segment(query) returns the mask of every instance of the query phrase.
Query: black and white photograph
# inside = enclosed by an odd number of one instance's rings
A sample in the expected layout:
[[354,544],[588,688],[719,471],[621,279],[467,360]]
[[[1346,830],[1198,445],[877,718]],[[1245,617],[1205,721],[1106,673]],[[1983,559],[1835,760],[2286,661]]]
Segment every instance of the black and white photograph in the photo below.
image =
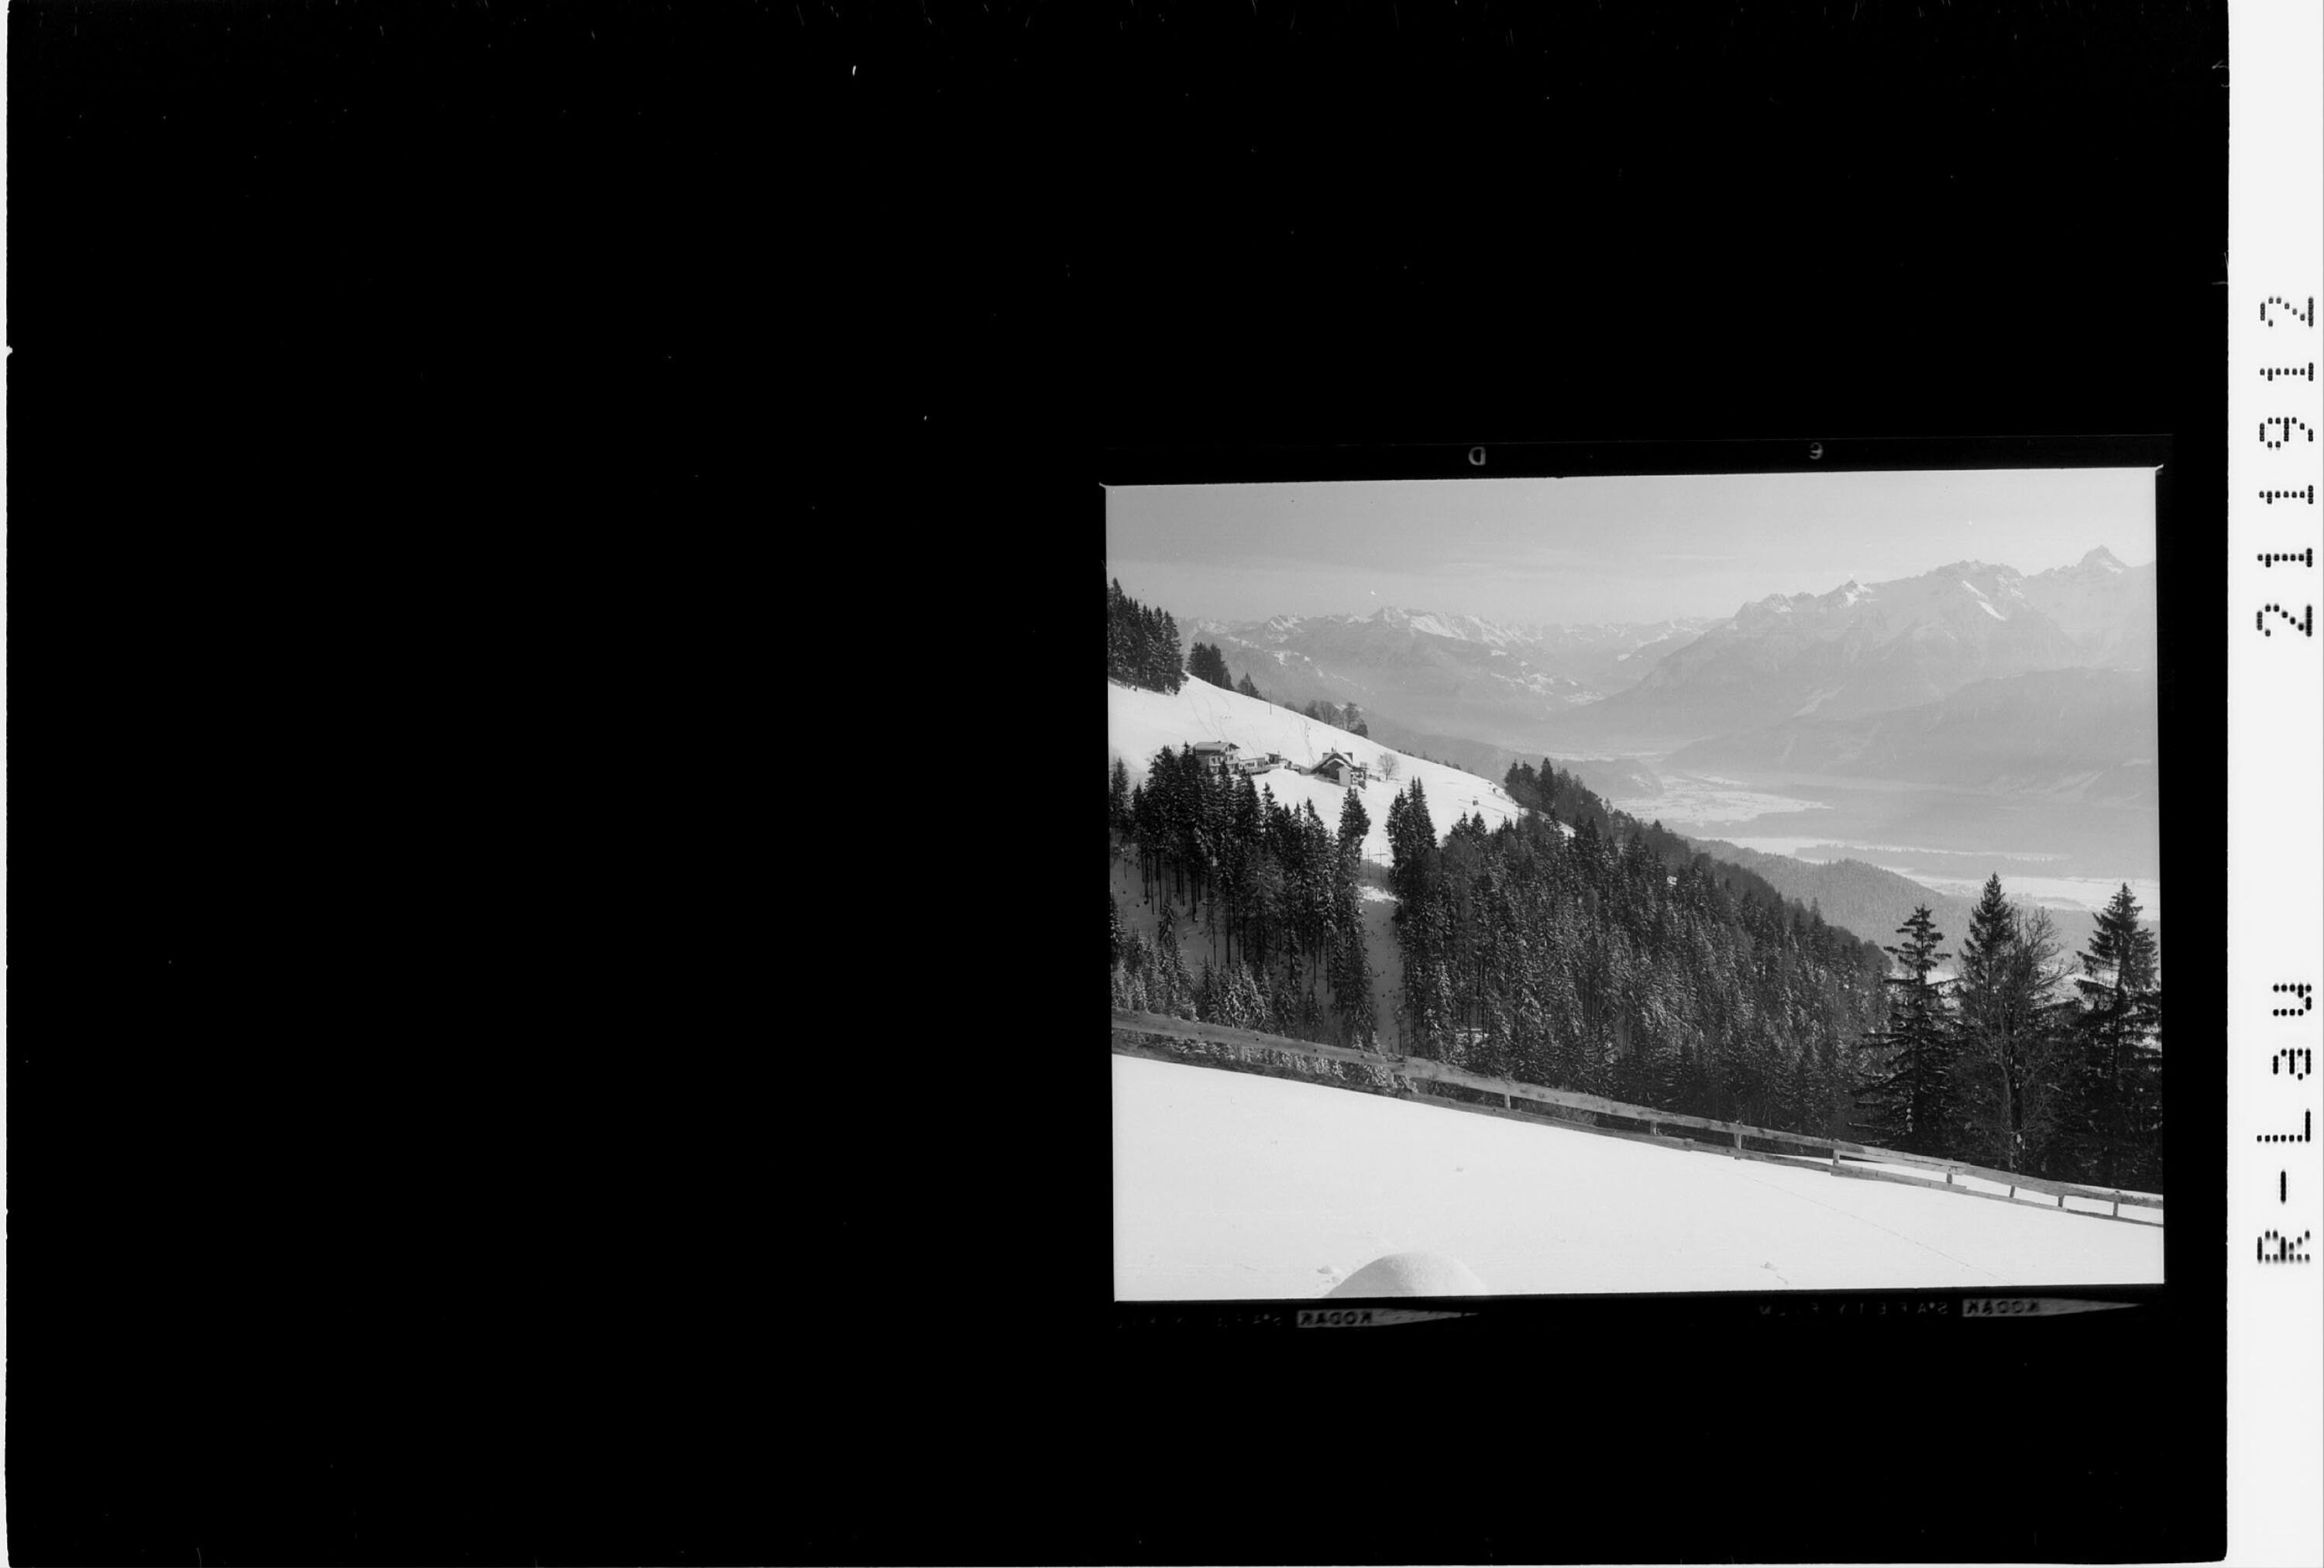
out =
[[1123,1302],[2161,1284],[2164,1115],[2154,466],[1115,486],[1107,493],[1114,1292]]
[[[2228,316],[2296,363],[2255,300],[2314,291],[2228,249],[2229,92],[2263,58],[2226,0],[1757,0],[1713,7],[1301,0],[32,0],[7,16],[6,675],[5,1552],[33,1565],[2214,1561],[2225,1538],[2224,897]],[[1102,555],[1108,595],[1109,1051],[1081,1029],[1071,791],[1098,709],[1073,694]],[[2253,475],[2268,553],[2303,550],[2289,475]],[[2314,641],[2247,604],[2235,628],[2268,659],[2314,658]],[[2310,567],[2237,565],[2296,616]],[[2300,1234],[2301,1167],[2289,1196],[2255,1224]],[[1969,1302],[2103,1305],[2007,1318]]]

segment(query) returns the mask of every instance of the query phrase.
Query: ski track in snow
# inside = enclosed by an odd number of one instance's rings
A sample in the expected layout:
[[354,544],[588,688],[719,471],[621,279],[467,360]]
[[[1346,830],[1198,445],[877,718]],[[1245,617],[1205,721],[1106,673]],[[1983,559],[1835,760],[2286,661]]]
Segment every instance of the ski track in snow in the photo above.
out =
[[[1864,1216],[1851,1213],[1834,1205],[1823,1203],[1811,1194],[1799,1192],[1783,1192],[1784,1196],[1817,1204],[1849,1220],[1884,1231],[1913,1245],[1921,1247],[1962,1268],[1985,1275],[1997,1283],[2006,1286],[2012,1282],[1978,1266]],[[1746,1168],[1734,1173],[1742,1179],[1749,1180],[1772,1191],[1781,1191],[1774,1183],[1762,1181]],[[1736,1161],[1738,1167],[1747,1167],[1748,1162]]]

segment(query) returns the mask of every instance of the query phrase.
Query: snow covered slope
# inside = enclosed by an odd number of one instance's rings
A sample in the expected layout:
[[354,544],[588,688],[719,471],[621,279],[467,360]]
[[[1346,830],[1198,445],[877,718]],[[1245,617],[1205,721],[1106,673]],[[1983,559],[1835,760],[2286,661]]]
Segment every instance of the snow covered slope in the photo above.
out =
[[[1278,753],[1299,767],[1311,767],[1333,749],[1372,768],[1373,775],[1361,792],[1371,824],[1363,853],[1384,864],[1389,858],[1385,828],[1388,809],[1397,792],[1419,779],[1440,838],[1463,813],[1481,812],[1489,827],[1522,816],[1522,808],[1498,785],[1458,769],[1420,760],[1286,709],[1189,678],[1176,695],[1108,683],[1110,756],[1125,761],[1132,785],[1142,783],[1155,750],[1208,741],[1232,741],[1246,753]],[[1333,782],[1279,768],[1256,777],[1277,799],[1294,809],[1311,798],[1326,826],[1336,832],[1345,789]],[[1382,755],[1396,758],[1397,778],[1391,782],[1378,776]]]
[[1317,1298],[1371,1260],[1395,1251],[1427,1251],[1460,1259],[1496,1295],[2060,1286],[2162,1281],[2163,1229],[1637,1143],[1259,1076],[1119,1056],[1112,1057],[1115,1296],[1121,1301]]

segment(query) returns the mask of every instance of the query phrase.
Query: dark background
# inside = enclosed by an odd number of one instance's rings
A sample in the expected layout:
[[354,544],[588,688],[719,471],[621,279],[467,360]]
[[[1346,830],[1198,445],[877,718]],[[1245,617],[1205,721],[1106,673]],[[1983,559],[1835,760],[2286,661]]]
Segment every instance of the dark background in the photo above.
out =
[[[1049,826],[1074,741],[1017,695],[1065,687],[1093,621],[1105,448],[1385,441],[2169,434],[2177,457],[2163,555],[2166,860],[2175,903],[2216,897],[2226,750],[2210,619],[2223,595],[2227,40],[2218,5],[1761,5],[1655,17],[1606,6],[970,4],[559,6],[474,3],[416,14],[385,4],[35,5],[11,17],[10,1549],[19,1562],[2203,1560],[2221,1547],[2224,1336],[2200,1222],[2173,1230],[2168,1310],[2030,1324],[1740,1324],[1711,1313],[1531,1339],[1125,1337],[1111,1326],[1102,1080],[1063,1081],[1042,1058],[1075,1054],[1055,899],[1081,879]],[[2173,1082],[2181,1202],[2199,1214],[2224,1114],[2210,1071]],[[797,803],[825,766],[873,767],[896,786],[827,827]],[[2219,973],[2197,939],[2172,954],[2174,1017],[2216,1019]]]

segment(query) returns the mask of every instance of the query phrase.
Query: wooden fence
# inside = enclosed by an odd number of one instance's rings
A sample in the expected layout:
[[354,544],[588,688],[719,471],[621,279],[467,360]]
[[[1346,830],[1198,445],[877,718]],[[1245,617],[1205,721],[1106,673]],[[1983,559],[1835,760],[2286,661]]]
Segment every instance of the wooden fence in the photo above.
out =
[[[1354,1065],[1390,1077],[1393,1097],[1620,1139],[1776,1164],[1812,1167],[1845,1178],[1890,1182],[2015,1204],[2021,1191],[2055,1198],[2059,1211],[2096,1218],[2120,1218],[2124,1206],[2163,1209],[2163,1195],[2043,1178],[1977,1166],[1960,1160],[1912,1154],[1849,1141],[1710,1119],[1482,1075],[1425,1058],[1384,1055],[1147,1012],[1112,1010],[1116,1052],[1183,1062],[1183,1056],[1121,1041],[1120,1033],[1161,1037],[1231,1049],[1238,1062],[1263,1064],[1267,1054]],[[1398,1080],[1437,1083],[1501,1098],[1500,1107],[1425,1095],[1397,1085]],[[2065,1207],[2068,1196],[2110,1204],[2105,1215]],[[2006,1195],[1956,1185],[1956,1178],[1970,1178],[2008,1187]],[[1635,1124],[1628,1128],[1568,1119],[1576,1112]],[[1517,1108],[1518,1101],[1569,1114],[1563,1118]],[[1868,1168],[1871,1165],[1929,1171],[1932,1177]],[[1664,1129],[1681,1129],[1701,1136],[1674,1136]],[[1362,1086],[1323,1080],[1351,1090]]]

